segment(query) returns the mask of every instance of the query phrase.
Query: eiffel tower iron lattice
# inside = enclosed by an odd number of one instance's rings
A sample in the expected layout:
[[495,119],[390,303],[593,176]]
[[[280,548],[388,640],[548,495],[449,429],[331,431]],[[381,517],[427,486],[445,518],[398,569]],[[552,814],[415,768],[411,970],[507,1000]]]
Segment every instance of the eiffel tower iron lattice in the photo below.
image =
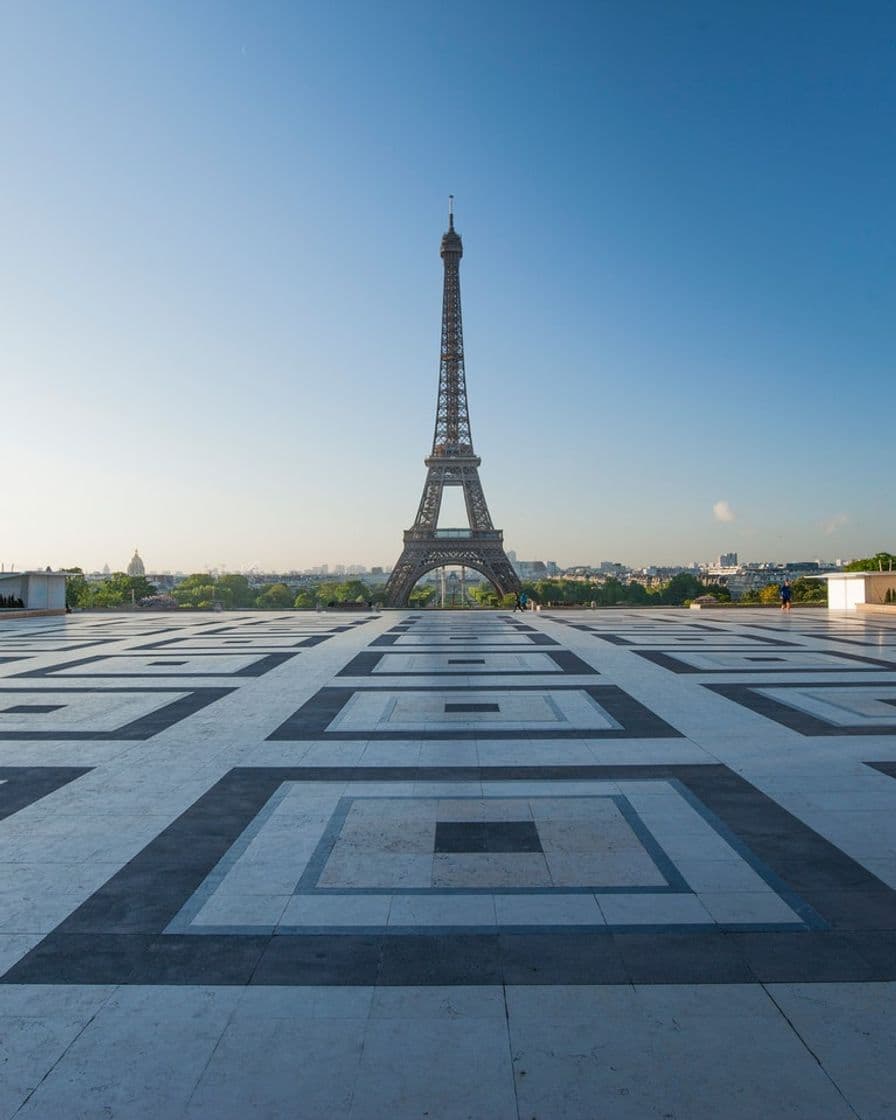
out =
[[[464,362],[459,270],[463,250],[461,238],[454,228],[453,209],[449,208],[449,230],[442,236],[440,253],[444,266],[444,277],[439,386],[432,454],[425,460],[427,476],[413,527],[404,532],[404,549],[390,576],[384,595],[386,606],[404,606],[416,582],[429,571],[447,565],[461,565],[478,571],[503,595],[520,591],[520,582],[504,550],[502,531],[493,526],[479,476],[480,458],[474,453],[468,410]],[[462,486],[469,528],[437,528],[445,486]]]

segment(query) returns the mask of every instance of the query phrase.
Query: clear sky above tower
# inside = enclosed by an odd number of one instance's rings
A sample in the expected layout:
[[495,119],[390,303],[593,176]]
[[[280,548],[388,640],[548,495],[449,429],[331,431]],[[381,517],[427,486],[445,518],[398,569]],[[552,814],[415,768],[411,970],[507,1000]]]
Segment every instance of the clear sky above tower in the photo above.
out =
[[342,562],[393,563],[420,496],[436,404],[441,278],[438,250],[451,192],[465,256],[461,267],[467,380],[474,441],[489,506],[510,550],[556,561],[684,562],[734,549],[748,559],[856,556],[895,546],[890,464],[896,399],[894,310],[896,10],[891,3],[704,3],[304,2],[43,3],[6,5],[0,42],[0,244],[0,378],[3,396],[1,558],[6,563],[123,567],[137,542],[149,568],[285,568]]

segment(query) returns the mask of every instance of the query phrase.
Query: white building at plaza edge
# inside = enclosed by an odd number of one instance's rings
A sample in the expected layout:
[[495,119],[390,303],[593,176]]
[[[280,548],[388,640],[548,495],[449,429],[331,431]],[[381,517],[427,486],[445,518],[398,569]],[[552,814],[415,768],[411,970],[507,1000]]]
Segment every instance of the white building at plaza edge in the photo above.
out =
[[64,614],[65,607],[66,575],[61,572],[24,571],[26,572],[0,573],[0,597],[9,597],[21,600],[26,610],[51,611]]
[[828,581],[828,609],[851,610],[889,605],[887,601],[887,593],[891,592],[891,603],[896,595],[896,571],[881,571],[849,572],[845,571],[812,576],[811,578]]

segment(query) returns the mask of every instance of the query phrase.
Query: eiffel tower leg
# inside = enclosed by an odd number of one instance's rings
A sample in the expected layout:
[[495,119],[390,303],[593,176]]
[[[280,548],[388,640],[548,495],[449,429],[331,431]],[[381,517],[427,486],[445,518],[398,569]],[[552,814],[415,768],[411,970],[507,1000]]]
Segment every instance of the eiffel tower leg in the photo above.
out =
[[411,592],[419,579],[436,568],[447,565],[461,565],[478,571],[496,590],[500,596],[520,592],[520,583],[499,541],[490,541],[483,545],[468,539],[446,542],[429,540],[406,544],[385,588],[384,601],[386,606],[395,607],[406,606]]

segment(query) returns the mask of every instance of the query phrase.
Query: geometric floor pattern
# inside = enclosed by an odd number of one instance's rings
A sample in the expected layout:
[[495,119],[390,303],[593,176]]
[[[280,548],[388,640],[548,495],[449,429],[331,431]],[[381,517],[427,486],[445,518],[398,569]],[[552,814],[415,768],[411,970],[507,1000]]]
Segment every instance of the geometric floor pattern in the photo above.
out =
[[622,1117],[887,1117],[896,1089],[896,620],[816,610],[664,610],[500,612],[103,613],[0,623],[0,1117]]

